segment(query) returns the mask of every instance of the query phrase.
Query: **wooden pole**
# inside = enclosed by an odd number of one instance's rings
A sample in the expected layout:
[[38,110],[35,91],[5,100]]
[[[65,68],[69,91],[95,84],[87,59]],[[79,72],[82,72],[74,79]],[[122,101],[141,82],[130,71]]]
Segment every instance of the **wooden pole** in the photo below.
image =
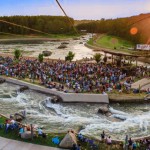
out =
[[125,142],[125,150],[128,150],[128,135],[126,135]]
[[137,60],[137,56],[136,58],[136,68],[138,64]]

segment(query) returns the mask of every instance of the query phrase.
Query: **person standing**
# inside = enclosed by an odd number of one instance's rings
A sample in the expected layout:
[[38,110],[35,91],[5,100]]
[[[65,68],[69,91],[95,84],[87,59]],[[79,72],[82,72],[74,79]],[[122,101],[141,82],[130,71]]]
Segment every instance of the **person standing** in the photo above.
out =
[[105,132],[103,131],[101,135],[101,139],[103,143],[105,139]]

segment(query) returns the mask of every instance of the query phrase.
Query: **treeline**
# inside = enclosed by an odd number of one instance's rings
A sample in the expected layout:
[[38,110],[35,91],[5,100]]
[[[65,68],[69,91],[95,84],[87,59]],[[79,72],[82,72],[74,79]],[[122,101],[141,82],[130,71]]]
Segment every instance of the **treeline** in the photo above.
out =
[[133,22],[128,18],[119,18],[117,19],[109,19],[107,20],[103,19],[96,21],[92,21],[88,23],[86,23],[78,24],[77,27],[78,30],[87,30],[87,32],[94,33],[108,33],[106,34],[117,36],[125,39],[131,41],[136,44],[137,43],[141,43],[142,41],[139,31],[137,35],[131,35],[130,32],[131,27],[132,29],[132,24]]
[[[62,34],[73,33],[74,31],[72,27],[72,24],[75,24],[74,23],[74,21],[71,17],[69,22],[68,17],[58,16],[8,16],[3,16],[5,17],[0,17],[0,20],[4,20],[7,21],[24,26],[38,30],[48,33],[53,34]],[[7,24],[0,21],[0,32],[5,32],[15,34],[20,34],[24,35],[31,34],[39,34],[37,32],[22,28],[23,27],[19,27]],[[71,21],[73,23],[71,24],[70,21]]]

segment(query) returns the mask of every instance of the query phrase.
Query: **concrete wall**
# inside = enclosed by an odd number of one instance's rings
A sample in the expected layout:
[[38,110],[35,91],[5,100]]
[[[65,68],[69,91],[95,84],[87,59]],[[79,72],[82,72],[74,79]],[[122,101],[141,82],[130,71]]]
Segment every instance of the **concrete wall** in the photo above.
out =
[[54,89],[50,89],[40,86],[36,85],[21,81],[22,80],[11,79],[13,78],[8,78],[0,77],[7,80],[6,81],[6,82],[14,84],[23,86],[27,86],[32,90],[34,90],[42,93],[55,95],[61,98],[63,102],[70,103],[76,102],[81,103],[104,103],[108,104],[109,102],[109,100],[108,95],[98,94],[94,94],[72,93],[66,93],[58,91]]

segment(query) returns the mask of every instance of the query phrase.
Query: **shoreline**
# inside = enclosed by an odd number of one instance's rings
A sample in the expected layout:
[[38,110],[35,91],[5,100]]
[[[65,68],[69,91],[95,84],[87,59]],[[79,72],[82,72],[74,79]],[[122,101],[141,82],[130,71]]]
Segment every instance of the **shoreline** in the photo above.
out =
[[[60,91],[58,91],[54,89],[49,89],[41,85],[41,86],[36,84],[30,83],[29,82],[16,79],[9,77],[0,76],[0,79],[5,79],[7,83],[15,84],[21,86],[28,86],[29,88],[29,89],[33,90],[42,94],[46,94],[58,97],[60,102],[67,103],[100,103],[104,104],[119,103],[123,104],[128,103],[150,103],[150,101],[149,100],[145,100],[145,96],[142,96],[137,94],[133,95],[129,94],[125,95],[117,94],[106,94],[109,96],[102,95],[104,94],[87,93],[67,93]],[[81,101],[79,100],[70,101],[68,100],[72,97],[76,97],[82,100]],[[69,98],[65,101],[62,100],[63,94],[67,96],[67,94]],[[104,96],[104,100],[99,101],[98,98],[100,98],[100,96]],[[87,101],[86,98],[91,98],[93,99],[88,101]],[[94,96],[95,97],[97,97],[97,100],[93,101]],[[84,95],[80,98],[80,96],[79,95]],[[82,99],[83,97],[84,99],[83,101]],[[91,94],[91,97],[90,96]]]
[[[132,140],[139,141],[145,139],[150,139],[150,135],[146,135],[148,136],[138,137],[132,138]],[[119,144],[124,142],[124,140],[122,140],[112,139],[112,142]],[[85,137],[90,138],[96,141],[101,142],[101,139],[99,139],[95,137],[85,136],[84,134]],[[45,133],[54,134],[66,134],[63,132],[59,132],[55,133],[53,132],[47,132]],[[9,118],[5,116],[6,115],[0,113],[0,116],[5,118],[8,119],[9,119]],[[21,123],[24,127],[25,125]],[[9,139],[9,138],[8,137],[8,139]]]
[[28,37],[30,38],[26,37],[27,38],[22,37],[24,38],[20,38],[6,39],[0,39],[0,42],[5,42],[18,41],[67,41],[73,39],[71,38],[64,38],[66,39],[60,38],[50,38],[46,37],[48,38],[44,37],[43,38],[41,37],[32,37],[34,38]]

